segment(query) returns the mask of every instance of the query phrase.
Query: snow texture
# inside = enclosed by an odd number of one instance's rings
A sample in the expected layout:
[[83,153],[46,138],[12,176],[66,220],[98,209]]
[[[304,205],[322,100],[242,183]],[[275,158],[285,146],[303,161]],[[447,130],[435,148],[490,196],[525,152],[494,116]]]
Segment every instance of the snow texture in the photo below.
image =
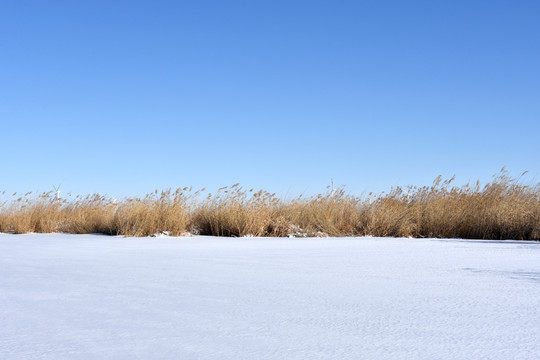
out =
[[39,234],[19,235],[0,234],[0,359],[540,359],[540,244],[536,242],[369,238],[305,238],[299,239],[186,237],[130,238],[89,235]]

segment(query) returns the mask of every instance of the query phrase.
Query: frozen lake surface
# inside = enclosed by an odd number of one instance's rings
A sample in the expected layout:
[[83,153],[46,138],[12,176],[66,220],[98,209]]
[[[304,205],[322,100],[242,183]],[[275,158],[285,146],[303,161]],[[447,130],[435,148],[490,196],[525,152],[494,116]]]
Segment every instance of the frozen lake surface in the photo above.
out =
[[185,238],[130,238],[89,235],[41,234],[18,235],[0,234],[0,359],[540,359],[540,243],[422,239],[352,238],[296,239],[191,237]]

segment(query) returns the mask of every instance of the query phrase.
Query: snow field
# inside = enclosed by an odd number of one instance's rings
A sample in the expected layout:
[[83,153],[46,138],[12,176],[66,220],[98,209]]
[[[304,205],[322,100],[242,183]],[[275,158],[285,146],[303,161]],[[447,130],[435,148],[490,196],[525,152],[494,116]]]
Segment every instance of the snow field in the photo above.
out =
[[159,238],[128,238],[93,235],[38,234],[18,235],[0,234],[0,359],[441,359],[540,359],[540,244],[535,242],[373,238],[219,238],[213,237]]

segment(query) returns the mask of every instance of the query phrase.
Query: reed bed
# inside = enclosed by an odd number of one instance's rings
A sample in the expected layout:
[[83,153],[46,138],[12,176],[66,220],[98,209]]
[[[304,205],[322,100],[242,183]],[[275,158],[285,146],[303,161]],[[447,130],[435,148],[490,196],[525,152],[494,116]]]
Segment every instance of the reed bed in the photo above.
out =
[[194,234],[222,236],[288,236],[293,237],[316,236],[361,236],[424,237],[493,239],[540,240],[540,184],[526,186],[503,171],[482,187],[479,183],[460,186],[452,185],[454,179],[444,180],[439,176],[431,186],[394,188],[388,193],[357,196],[347,193],[343,188],[333,189],[316,196],[283,200],[268,192],[243,189],[239,184],[222,188],[213,194],[190,188],[156,191],[141,198],[129,198],[119,201],[96,194],[69,200],[58,197],[52,192],[35,195],[30,193],[0,204],[0,232],[21,234],[31,232],[98,233],[114,235],[147,236],[164,234],[174,236]]

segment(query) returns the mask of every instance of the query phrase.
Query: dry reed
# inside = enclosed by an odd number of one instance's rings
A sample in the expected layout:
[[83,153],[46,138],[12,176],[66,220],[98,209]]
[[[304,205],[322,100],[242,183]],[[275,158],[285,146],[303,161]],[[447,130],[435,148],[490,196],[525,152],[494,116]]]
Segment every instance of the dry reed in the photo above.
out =
[[394,188],[387,194],[356,197],[345,192],[342,187],[317,196],[284,201],[265,191],[244,190],[239,184],[219,189],[217,193],[203,197],[204,190],[194,192],[192,188],[154,192],[143,198],[128,198],[118,202],[96,194],[71,200],[59,198],[51,192],[34,196],[28,193],[14,200],[0,203],[0,232],[17,233],[42,232],[92,233],[133,236],[146,236],[158,234],[180,235],[191,234],[226,236],[357,236],[361,235],[407,237],[439,237],[452,238],[540,240],[540,184],[525,185],[512,178],[504,170],[489,183],[481,188],[478,182],[474,185],[452,186],[453,178],[443,181],[439,176],[431,186],[420,187]]

